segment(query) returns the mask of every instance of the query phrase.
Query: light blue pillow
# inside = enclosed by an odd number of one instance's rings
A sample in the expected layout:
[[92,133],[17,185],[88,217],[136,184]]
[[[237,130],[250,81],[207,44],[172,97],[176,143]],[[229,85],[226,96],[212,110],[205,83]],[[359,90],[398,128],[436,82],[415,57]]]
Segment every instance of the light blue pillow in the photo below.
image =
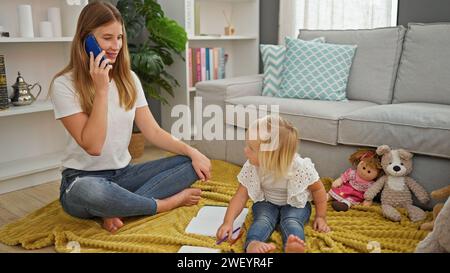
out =
[[[260,49],[262,57],[264,73],[263,82],[263,87],[262,96],[276,96],[279,91],[281,87],[281,81],[282,77],[283,65],[285,54],[286,47],[282,45],[270,45],[260,44]],[[320,37],[315,39],[311,40],[311,42],[319,42],[324,43],[326,38]]]
[[295,98],[321,100],[340,101],[346,100],[346,89],[351,66],[357,45],[346,45],[323,43],[315,43],[286,37],[286,51],[280,92],[278,94],[279,97],[288,98]]

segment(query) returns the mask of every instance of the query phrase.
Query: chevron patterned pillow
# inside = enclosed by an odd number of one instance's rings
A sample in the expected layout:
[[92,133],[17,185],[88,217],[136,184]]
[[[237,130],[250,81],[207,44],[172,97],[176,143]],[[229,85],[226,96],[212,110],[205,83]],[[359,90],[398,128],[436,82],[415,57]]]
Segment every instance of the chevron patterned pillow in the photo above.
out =
[[[263,87],[262,96],[277,96],[278,93],[281,87],[281,83],[284,61],[285,54],[286,48],[282,45],[269,45],[262,44],[260,47],[263,62],[264,74],[263,83]],[[324,43],[326,38],[320,37],[310,41],[313,42],[317,42]]]
[[282,76],[281,88],[278,94],[279,97],[321,100],[340,101],[346,100],[346,89],[351,66],[357,45],[349,45],[322,43],[314,43],[286,37],[286,49],[284,66],[284,70]]

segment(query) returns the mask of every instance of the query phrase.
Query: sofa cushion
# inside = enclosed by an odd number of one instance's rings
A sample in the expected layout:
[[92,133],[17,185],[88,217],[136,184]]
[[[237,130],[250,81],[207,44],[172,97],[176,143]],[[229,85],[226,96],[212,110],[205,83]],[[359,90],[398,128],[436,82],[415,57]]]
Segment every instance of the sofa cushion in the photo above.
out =
[[[267,105],[270,111],[270,105],[279,105],[280,115],[292,122],[295,127],[299,129],[301,139],[324,143],[333,145],[337,145],[338,121],[341,116],[355,110],[372,106],[376,104],[370,102],[360,101],[348,101],[344,102],[330,101],[309,100],[282,98],[259,96],[246,96],[227,99],[225,103],[236,105],[241,105],[250,107],[254,109],[258,105]],[[227,118],[225,123],[243,128],[248,127],[248,121],[246,117],[245,124],[238,123],[234,114],[233,118]],[[240,109],[237,114],[243,115],[244,109]]]
[[[275,96],[279,91],[281,87],[281,82],[286,49],[285,45],[279,45],[261,44],[260,48],[264,71],[264,75],[262,95],[267,96]],[[324,37],[319,37],[319,38],[311,40],[311,42],[317,42],[324,43],[325,41]]]
[[353,44],[358,46],[353,62],[347,87],[347,98],[350,100],[359,100],[368,101],[380,104],[386,104],[391,103],[398,64],[401,53],[405,29],[402,25],[397,27],[382,28],[367,30],[300,30],[299,38],[307,40],[318,37],[325,37],[326,41],[330,43],[341,44]]
[[292,38],[286,36],[286,52],[284,61],[281,85],[281,89],[276,96],[287,98],[313,99],[318,100],[341,101],[346,100],[346,90],[349,73],[352,62],[356,49],[356,45],[347,45],[310,42]]
[[349,113],[343,116],[339,123],[339,137],[338,142],[342,144],[370,146],[376,147],[383,144],[387,144],[394,148],[403,148],[413,152],[428,155],[450,158],[450,106],[439,104],[417,103],[401,103],[403,104],[379,105],[362,109]]
[[444,104],[450,104],[450,23],[439,23],[434,24],[409,24],[407,33],[405,37],[404,48],[401,59],[394,94],[394,102],[424,102]]

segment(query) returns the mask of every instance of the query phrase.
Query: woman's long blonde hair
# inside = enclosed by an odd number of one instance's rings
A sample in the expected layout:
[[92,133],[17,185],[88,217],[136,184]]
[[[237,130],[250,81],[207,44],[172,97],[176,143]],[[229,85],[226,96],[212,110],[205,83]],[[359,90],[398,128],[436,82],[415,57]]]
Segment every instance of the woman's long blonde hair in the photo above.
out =
[[[257,140],[259,143],[258,158],[259,164],[263,172],[272,172],[276,178],[286,177],[295,155],[297,151],[299,133],[297,129],[288,121],[277,115],[269,115],[255,121],[249,128],[247,132],[247,139],[249,136],[249,132],[252,133],[252,130],[256,130]],[[261,144],[271,145],[272,149],[261,149]]]
[[128,110],[132,109],[136,100],[136,87],[131,72],[129,54],[126,33],[122,16],[115,6],[109,3],[108,2],[93,2],[84,7],[78,19],[76,31],[72,44],[69,64],[62,70],[55,75],[50,85],[50,92],[52,92],[54,80],[58,77],[67,73],[72,72],[73,83],[78,96],[80,104],[84,112],[89,115],[92,110],[95,93],[93,81],[89,72],[89,57],[85,51],[84,42],[88,34],[92,33],[97,28],[115,22],[119,22],[122,26],[123,35],[122,40],[122,47],[110,73],[116,84],[119,92],[120,106]]

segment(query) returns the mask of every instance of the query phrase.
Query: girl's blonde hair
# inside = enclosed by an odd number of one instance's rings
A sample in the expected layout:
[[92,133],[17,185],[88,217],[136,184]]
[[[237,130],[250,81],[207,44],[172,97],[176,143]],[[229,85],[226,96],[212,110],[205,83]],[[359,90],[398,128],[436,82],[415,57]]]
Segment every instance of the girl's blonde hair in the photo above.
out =
[[[247,132],[247,138],[254,133],[256,129],[257,141],[259,142],[258,159],[261,169],[265,172],[273,172],[276,178],[281,178],[286,176],[292,163],[297,150],[299,133],[297,129],[288,121],[277,115],[269,115],[255,121],[249,128]],[[272,149],[261,149],[261,144],[265,144]]]
[[110,72],[117,86],[119,95],[120,106],[128,111],[133,108],[136,100],[136,88],[134,80],[131,73],[129,54],[126,33],[122,16],[115,6],[109,3],[100,1],[90,3],[84,7],[78,19],[76,31],[71,48],[70,61],[68,65],[54,76],[50,85],[49,95],[52,91],[54,82],[56,78],[72,71],[72,80],[79,99],[80,104],[84,112],[89,115],[92,110],[95,93],[93,81],[89,72],[89,57],[85,51],[84,42],[88,34],[92,33],[94,29],[115,22],[119,22],[122,26],[122,47]]

